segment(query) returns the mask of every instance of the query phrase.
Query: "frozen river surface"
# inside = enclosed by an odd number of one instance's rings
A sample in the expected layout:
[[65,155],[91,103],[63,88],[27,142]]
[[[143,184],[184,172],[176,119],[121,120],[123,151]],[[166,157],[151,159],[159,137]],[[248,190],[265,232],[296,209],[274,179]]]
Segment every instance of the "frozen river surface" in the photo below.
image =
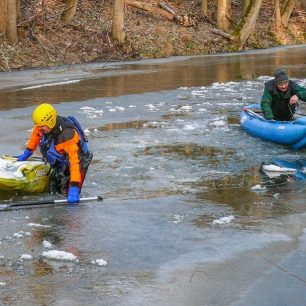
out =
[[[0,212],[0,305],[158,305],[165,306],[241,305],[298,306],[306,305],[306,264],[306,222],[305,181],[277,181],[270,185],[260,170],[262,163],[269,164],[276,157],[291,161],[304,159],[305,153],[250,137],[239,127],[239,113],[242,107],[260,100],[264,85],[276,68],[284,67],[299,84],[306,86],[306,45],[246,53],[151,61],[136,63],[80,66],[61,69],[7,73],[0,74],[0,125],[1,153],[15,155],[21,152],[31,130],[31,114],[35,105],[44,102],[55,103],[59,114],[76,116],[86,131],[94,156],[82,192],[83,196],[103,195],[104,202],[83,203],[75,207],[57,206],[4,212]],[[24,195],[0,193],[1,201],[40,200],[49,195]]]

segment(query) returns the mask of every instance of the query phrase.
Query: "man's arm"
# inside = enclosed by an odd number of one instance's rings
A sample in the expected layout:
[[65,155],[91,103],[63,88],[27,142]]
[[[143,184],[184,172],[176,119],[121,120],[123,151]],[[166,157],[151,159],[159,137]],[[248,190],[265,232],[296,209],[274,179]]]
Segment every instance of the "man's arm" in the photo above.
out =
[[271,106],[272,104],[272,96],[266,87],[265,87],[261,101],[261,108],[263,112],[264,117],[269,120],[274,118],[274,117]]
[[297,84],[296,83],[295,89],[297,97],[301,100],[305,102],[306,102],[306,88],[301,86]]

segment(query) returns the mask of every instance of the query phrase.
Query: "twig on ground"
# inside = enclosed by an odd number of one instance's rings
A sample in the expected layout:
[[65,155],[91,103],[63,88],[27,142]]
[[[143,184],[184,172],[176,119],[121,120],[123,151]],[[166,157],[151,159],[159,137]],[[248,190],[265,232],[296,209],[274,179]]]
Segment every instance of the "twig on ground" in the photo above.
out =
[[222,31],[223,30],[215,29],[210,29],[211,32],[218,35],[222,36],[230,40],[233,40],[234,39],[233,36],[227,33]]

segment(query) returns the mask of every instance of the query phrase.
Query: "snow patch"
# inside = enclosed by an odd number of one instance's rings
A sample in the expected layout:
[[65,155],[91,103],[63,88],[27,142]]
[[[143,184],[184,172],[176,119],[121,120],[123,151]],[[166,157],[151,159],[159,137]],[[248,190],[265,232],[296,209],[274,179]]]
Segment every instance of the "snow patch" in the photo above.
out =
[[33,223],[29,223],[26,225],[33,227],[40,227],[47,228],[51,228],[51,226],[49,225],[45,225]]
[[28,254],[24,254],[20,256],[22,257],[19,259],[24,260],[29,260],[33,259],[32,255]]
[[44,251],[42,254],[43,257],[50,259],[65,261],[77,261],[77,257],[74,254],[63,251],[53,250],[49,250],[51,251]]
[[93,265],[101,266],[103,266],[107,265],[107,262],[105,260],[101,259],[96,259],[91,262]]
[[43,244],[43,247],[50,249],[54,248],[53,247],[52,243],[51,243],[48,241],[44,240],[42,244]]
[[234,220],[236,218],[232,215],[229,216],[220,218],[221,219],[217,219],[213,220],[212,224],[227,224]]

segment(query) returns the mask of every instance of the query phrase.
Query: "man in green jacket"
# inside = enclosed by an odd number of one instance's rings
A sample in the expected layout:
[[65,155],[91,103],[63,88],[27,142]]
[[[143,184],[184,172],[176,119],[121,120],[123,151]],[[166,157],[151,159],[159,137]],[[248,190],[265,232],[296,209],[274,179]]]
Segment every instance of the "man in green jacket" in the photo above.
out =
[[285,70],[281,69],[277,69],[274,73],[274,78],[266,83],[265,87],[261,101],[261,106],[263,113],[264,117],[269,120],[273,119],[281,121],[288,121],[293,120],[293,116],[297,105],[298,105],[298,100],[306,101],[306,88],[301,86],[289,79],[287,74]]

